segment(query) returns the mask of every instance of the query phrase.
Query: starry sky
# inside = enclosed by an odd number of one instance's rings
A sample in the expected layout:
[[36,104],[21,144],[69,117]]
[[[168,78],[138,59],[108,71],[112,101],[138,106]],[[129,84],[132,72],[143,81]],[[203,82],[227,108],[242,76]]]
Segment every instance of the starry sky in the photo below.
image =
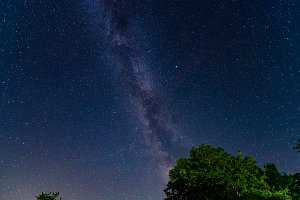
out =
[[33,200],[35,196],[43,192],[59,191],[64,200],[160,200],[164,198],[163,190],[166,184],[168,171],[179,156],[187,156],[191,147],[203,143],[221,146],[227,151],[234,154],[238,150],[255,157],[261,167],[266,162],[274,162],[281,171],[289,173],[299,172],[299,155],[292,148],[300,136],[300,2],[296,0],[162,0],[51,0],[1,0],[0,5],[0,199],[11,200]]

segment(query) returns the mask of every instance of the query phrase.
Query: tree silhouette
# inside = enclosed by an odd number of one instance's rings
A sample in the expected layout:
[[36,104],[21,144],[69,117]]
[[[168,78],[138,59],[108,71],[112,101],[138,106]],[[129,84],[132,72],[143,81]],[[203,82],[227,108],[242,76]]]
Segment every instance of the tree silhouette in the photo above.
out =
[[293,149],[296,149],[299,153],[300,151],[300,139],[298,139],[296,146],[293,147]]
[[58,199],[59,193],[60,192],[55,192],[57,193],[43,193],[35,198],[37,199],[35,200],[61,200],[63,199],[61,198]]

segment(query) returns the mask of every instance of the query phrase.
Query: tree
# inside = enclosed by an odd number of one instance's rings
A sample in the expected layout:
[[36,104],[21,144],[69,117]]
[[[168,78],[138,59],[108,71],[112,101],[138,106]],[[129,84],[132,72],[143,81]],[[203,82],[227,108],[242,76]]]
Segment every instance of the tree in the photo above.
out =
[[292,188],[295,186],[296,180],[292,175],[289,175],[285,173],[280,173],[277,169],[275,165],[276,164],[269,163],[264,166],[265,170],[265,173],[267,177],[266,181],[272,189],[277,191],[280,190],[287,188],[291,189]]
[[[58,200],[59,192],[55,192],[57,193],[43,193],[35,198],[37,199],[35,200]],[[62,198],[59,198],[59,200],[62,200]]]
[[287,188],[283,189],[274,190],[268,185],[267,178],[264,171],[258,167],[254,158],[247,156],[244,159],[240,150],[235,157],[225,152],[223,148],[217,147],[210,145],[201,145],[197,148],[192,148],[189,158],[179,158],[176,163],[176,166],[169,172],[169,181],[165,190],[166,196],[167,196],[165,200],[220,200],[255,200],[259,199],[278,200],[291,200],[291,198],[288,194],[289,190]]
[[296,149],[299,153],[300,151],[300,139],[298,139],[296,146],[293,147],[293,149]]
[[293,184],[291,188],[291,195],[293,199],[294,200],[300,200],[300,173],[297,173],[293,175]]
[[265,175],[266,173],[267,178],[266,180],[269,185],[273,191],[278,191],[288,189],[289,191],[289,195],[293,197],[291,198],[294,200],[300,200],[300,178],[299,174],[291,175],[289,175],[285,173],[280,173],[277,169],[275,165],[269,163],[264,166],[265,170]]
[[284,179],[280,172],[277,169],[275,165],[276,164],[269,163],[264,166],[265,170],[265,175],[266,173],[267,178],[266,180],[269,185],[270,186],[272,190],[279,190],[285,188],[286,186],[287,185],[283,184],[283,179]]

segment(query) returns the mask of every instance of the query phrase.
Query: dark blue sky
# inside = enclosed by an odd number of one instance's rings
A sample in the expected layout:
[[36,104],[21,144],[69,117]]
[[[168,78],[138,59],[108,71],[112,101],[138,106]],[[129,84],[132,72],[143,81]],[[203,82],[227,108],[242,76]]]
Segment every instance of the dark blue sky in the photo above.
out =
[[59,0],[49,1],[3,0],[0,4],[0,199],[11,200],[31,200],[41,192],[61,191],[63,199],[88,200],[158,200],[164,197],[163,190],[166,183],[166,173],[178,156],[187,156],[190,148],[201,143],[207,143],[223,147],[232,154],[241,149],[245,155],[253,155],[261,165],[267,162],[274,162],[280,170],[289,173],[299,172],[299,155],[291,149],[300,135],[300,2],[293,0],[238,1],[208,0],[165,1],[85,0]]

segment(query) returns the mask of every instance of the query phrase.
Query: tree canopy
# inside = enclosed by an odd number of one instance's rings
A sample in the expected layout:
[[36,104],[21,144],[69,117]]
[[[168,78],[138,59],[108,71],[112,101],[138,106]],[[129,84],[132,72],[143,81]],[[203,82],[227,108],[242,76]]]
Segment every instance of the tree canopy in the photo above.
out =
[[300,139],[298,139],[297,144],[292,148],[295,149],[299,152],[300,152]]
[[169,172],[169,181],[165,190],[166,196],[166,200],[237,200],[255,200],[259,199],[264,200],[291,200],[297,198],[292,198],[292,190],[295,186],[295,182],[293,177],[286,174],[281,174],[276,168],[275,164],[266,164],[265,169],[261,169],[254,158],[249,156],[243,157],[240,150],[235,157],[224,151],[224,149],[219,147],[215,147],[211,145],[201,145],[197,148],[192,148],[189,158],[179,158],[176,163],[176,166]]
[[59,196],[59,192],[54,192],[56,193],[43,193],[35,198],[37,199],[35,200],[62,200],[62,198],[57,197]]

